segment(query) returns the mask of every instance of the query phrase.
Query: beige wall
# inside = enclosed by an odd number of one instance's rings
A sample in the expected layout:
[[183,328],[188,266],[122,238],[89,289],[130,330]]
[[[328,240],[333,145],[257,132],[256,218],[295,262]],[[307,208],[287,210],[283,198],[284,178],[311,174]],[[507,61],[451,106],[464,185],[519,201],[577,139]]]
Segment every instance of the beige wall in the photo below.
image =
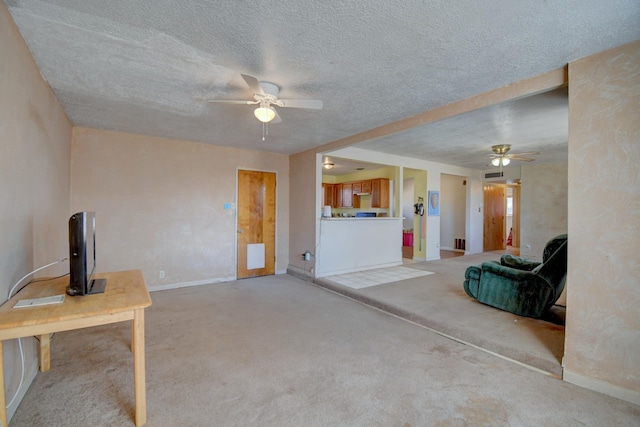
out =
[[640,41],[571,63],[569,67],[569,121],[569,259],[565,353],[565,380],[587,386],[640,404],[640,141]]
[[[286,272],[288,260],[289,212],[289,159],[284,155],[227,148],[198,143],[84,128],[74,128],[71,165],[72,193],[71,206],[73,211],[91,210],[96,212],[98,270],[103,271],[141,269],[150,290],[179,286],[194,285],[234,279],[236,275],[236,222],[237,168],[277,172],[276,272]],[[233,208],[224,210],[225,203],[232,204]],[[165,271],[164,280],[159,277],[159,271]]]
[[[290,209],[289,265],[294,273],[314,276],[316,244],[316,236],[319,232],[321,209],[322,189],[321,184],[322,176],[318,166],[320,162],[318,155],[311,150],[290,156]],[[308,249],[314,256],[311,262],[306,262],[302,260],[301,256]]]
[[567,233],[568,189],[568,166],[566,162],[526,165],[521,166],[521,184],[520,222],[521,226],[520,252],[521,256],[529,259],[541,261],[543,250],[548,240],[557,235]]
[[[0,298],[6,299],[11,286],[24,276],[37,268],[68,256],[69,172],[71,125],[49,87],[42,78],[4,3],[0,2],[0,230]],[[15,339],[4,344],[7,401],[13,397],[20,380],[20,358]],[[20,392],[24,394],[37,370],[35,339],[24,339],[26,380]],[[52,276],[68,272],[68,263],[60,263],[39,272],[36,276]],[[11,416],[20,401],[18,397],[7,413]]]

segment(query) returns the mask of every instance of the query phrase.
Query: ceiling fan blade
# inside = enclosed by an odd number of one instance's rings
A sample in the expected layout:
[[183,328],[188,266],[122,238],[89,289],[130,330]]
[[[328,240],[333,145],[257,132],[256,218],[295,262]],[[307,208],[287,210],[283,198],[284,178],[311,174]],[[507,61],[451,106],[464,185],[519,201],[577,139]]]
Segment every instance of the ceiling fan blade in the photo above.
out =
[[514,156],[509,156],[509,159],[513,160],[530,162],[535,160],[536,159],[526,157],[522,157],[518,155],[512,155]]
[[270,124],[274,124],[282,122],[282,120],[278,113],[276,109],[274,108],[275,113],[275,117],[269,122]]
[[509,154],[512,156],[528,156],[541,154],[538,152],[521,152],[519,153],[515,153]]
[[233,100],[218,100],[210,99],[212,100],[208,100],[208,102],[213,103],[222,103],[233,104],[250,105],[254,105],[259,103],[259,101],[253,101]]
[[317,109],[323,109],[323,102],[320,100],[308,100],[286,99],[279,99],[278,102],[280,107],[294,108]]
[[243,74],[241,74],[241,75],[254,94],[259,94],[264,95],[264,92],[259,82],[255,77]]

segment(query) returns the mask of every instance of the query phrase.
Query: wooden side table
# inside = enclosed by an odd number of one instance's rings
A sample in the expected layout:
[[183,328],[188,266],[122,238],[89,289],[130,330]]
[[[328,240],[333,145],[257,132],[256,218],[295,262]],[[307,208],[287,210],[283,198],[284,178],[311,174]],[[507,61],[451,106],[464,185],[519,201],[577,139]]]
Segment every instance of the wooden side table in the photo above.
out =
[[141,270],[131,270],[98,274],[96,278],[103,278],[107,280],[105,293],[82,296],[67,296],[62,304],[20,308],[12,308],[19,300],[64,294],[69,281],[68,276],[61,278],[35,283],[28,286],[0,307],[0,420],[3,426],[7,426],[6,403],[4,377],[4,362],[2,354],[2,342],[5,340],[31,336],[40,337],[39,352],[40,370],[45,373],[50,367],[50,334],[58,332],[114,323],[124,321],[132,321],[132,340],[131,345],[134,356],[135,425],[139,427],[146,423],[145,354],[144,327],[144,309],[152,305]]

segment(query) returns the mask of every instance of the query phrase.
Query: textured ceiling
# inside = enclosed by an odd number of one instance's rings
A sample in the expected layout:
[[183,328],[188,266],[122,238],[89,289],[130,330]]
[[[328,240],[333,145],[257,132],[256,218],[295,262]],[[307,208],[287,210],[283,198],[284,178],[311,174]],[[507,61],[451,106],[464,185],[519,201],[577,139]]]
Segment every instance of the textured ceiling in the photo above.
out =
[[[190,140],[218,145],[291,154],[356,134],[468,97],[565,66],[569,62],[640,38],[640,2],[636,0],[604,0],[530,1],[496,0],[490,2],[405,0],[401,2],[378,0],[359,2],[300,0],[291,1],[117,0],[7,0],[7,4],[38,65],[74,125]],[[537,162],[553,151],[566,156],[566,92],[543,95],[537,100],[515,101],[364,143],[359,147],[483,169],[489,146],[506,141],[513,144],[513,151],[542,151]],[[252,100],[252,94],[240,74],[248,74],[279,85],[281,98],[323,100],[324,110],[278,108],[282,123],[269,125],[266,141],[262,141],[263,126],[253,116],[253,106],[209,103],[209,99]],[[545,114],[551,114],[551,125],[542,125]]]

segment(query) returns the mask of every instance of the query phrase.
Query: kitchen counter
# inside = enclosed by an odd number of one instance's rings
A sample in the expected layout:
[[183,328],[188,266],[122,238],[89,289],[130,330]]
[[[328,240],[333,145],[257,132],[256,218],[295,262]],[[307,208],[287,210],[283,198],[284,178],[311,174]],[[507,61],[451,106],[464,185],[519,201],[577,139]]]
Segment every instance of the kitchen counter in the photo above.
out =
[[316,252],[316,277],[323,277],[331,275],[394,266],[402,264],[402,227],[403,218],[399,217],[334,217],[330,218],[322,218],[320,225],[320,239],[319,246]]
[[395,220],[402,219],[404,218],[392,217],[322,217],[323,222],[324,221],[332,221],[353,220]]

